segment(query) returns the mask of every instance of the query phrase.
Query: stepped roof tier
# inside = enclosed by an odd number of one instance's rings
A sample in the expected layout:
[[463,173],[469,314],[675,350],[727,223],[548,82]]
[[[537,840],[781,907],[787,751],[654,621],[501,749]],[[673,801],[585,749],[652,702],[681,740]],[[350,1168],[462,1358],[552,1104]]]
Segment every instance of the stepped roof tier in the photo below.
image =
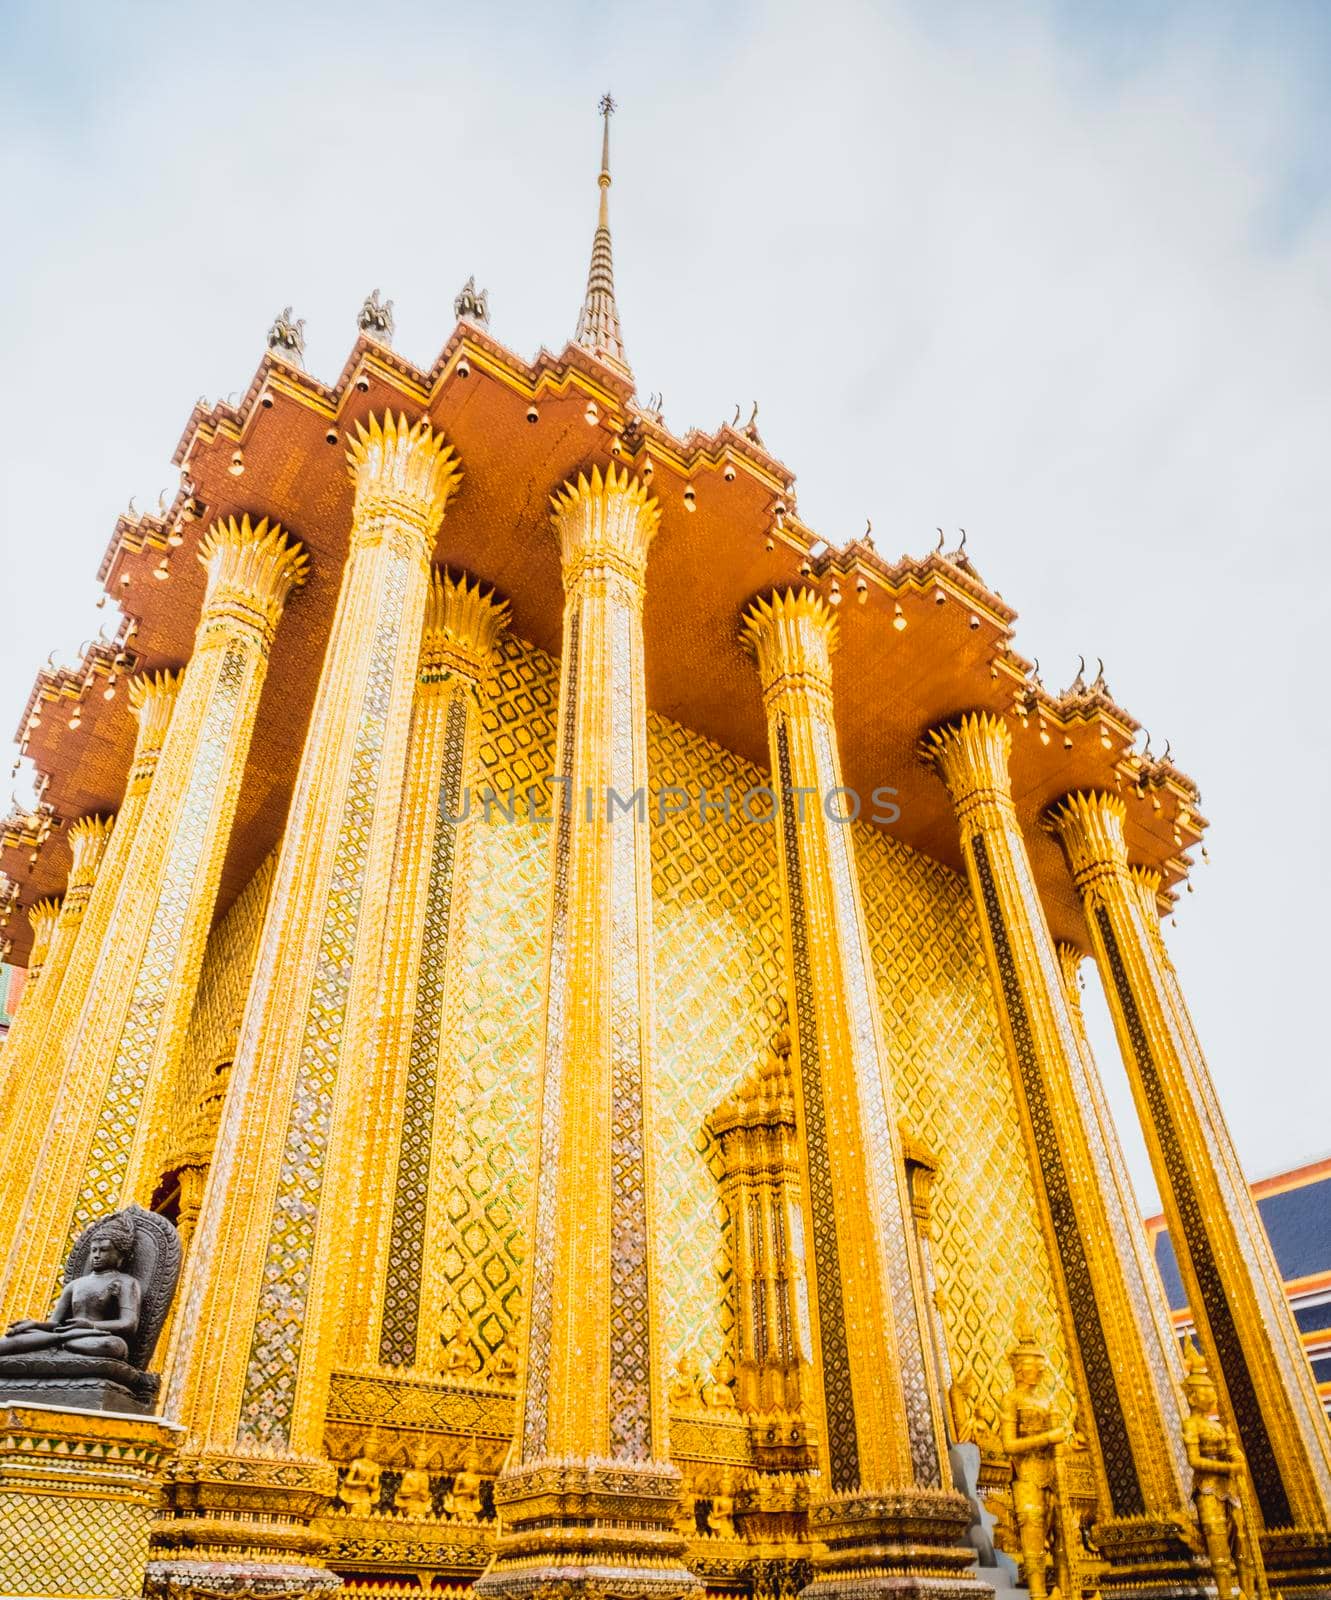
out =
[[623,367],[577,345],[524,362],[473,320],[461,320],[431,368],[419,370],[372,335],[359,336],[337,381],[322,384],[282,348],[268,350],[239,404],[196,405],[174,455],[182,486],[163,513],[119,518],[98,575],[124,616],[112,643],[95,642],[75,668],[39,672],[16,736],[39,772],[40,806],[4,821],[0,867],[8,876],[10,959],[22,964],[30,934],[17,909],[62,889],[69,863],[63,828],[79,816],[117,808],[132,751],[134,724],[125,693],[104,694],[131,671],[180,666],[188,656],[205,580],[193,552],[214,519],[246,513],[278,519],[311,553],[311,576],[278,635],[217,910],[222,915],[280,835],[347,549],[352,497],[344,462],[347,435],[372,412],[425,416],[453,442],[465,480],[444,522],[434,557],[492,584],[511,601],[514,631],[557,654],[562,601],[557,543],[549,531],[549,494],[570,476],[615,462],[649,478],[663,516],[652,554],[645,617],[649,705],[766,769],[767,745],[758,682],[739,642],[739,616],[756,593],[803,579],[841,600],[836,703],[846,783],[867,798],[878,785],[895,786],[902,815],[889,831],[921,852],[960,869],[956,822],[944,788],[917,756],[922,733],[955,713],[982,708],[1007,715],[1013,732],[1013,787],[1054,936],[1084,947],[1084,920],[1059,847],[1037,824],[1045,808],[1071,789],[1101,787],[1123,794],[1132,859],[1160,870],[1166,892],[1184,877],[1205,824],[1194,783],[1169,762],[1133,752],[1140,724],[1111,698],[1102,677],[1049,693],[1012,643],[1016,612],[981,580],[964,550],[886,560],[866,538],[827,546],[796,512],[793,474],[740,425],[674,436],[655,412],[636,402]]

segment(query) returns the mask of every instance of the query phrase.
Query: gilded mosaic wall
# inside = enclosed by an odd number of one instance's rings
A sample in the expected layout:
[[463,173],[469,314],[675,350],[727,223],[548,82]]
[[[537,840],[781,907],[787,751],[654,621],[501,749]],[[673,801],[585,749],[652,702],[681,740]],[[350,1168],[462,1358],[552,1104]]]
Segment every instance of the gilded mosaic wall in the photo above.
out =
[[[936,1194],[936,1262],[953,1362],[978,1379],[978,1416],[992,1427],[1008,1377],[1005,1356],[1023,1298],[1050,1352],[1060,1389],[1067,1370],[1014,1101],[965,880],[868,827],[855,828],[883,1018],[894,1056],[903,1121],[941,1159]],[[473,884],[449,1029],[459,1086],[446,1270],[451,1302],[485,1365],[521,1313],[520,1278],[534,1114],[549,828],[532,822],[524,802],[508,815],[510,796],[533,793],[540,814],[551,809],[548,783],[557,714],[557,670],[545,654],[509,638],[483,716]],[[652,831],[656,958],[659,1163],[665,1360],[691,1350],[704,1368],[719,1356],[731,1338],[729,1240],[706,1115],[756,1061],[771,1037],[780,1011],[781,953],[774,841],[769,827],[714,811],[702,822],[696,801]],[[654,715],[649,718],[649,757],[654,793],[669,785],[718,797],[727,785],[736,797],[762,778],[755,769],[696,735]],[[484,785],[498,797],[484,817]]]
[[935,1187],[934,1259],[954,1373],[972,1372],[977,1382],[976,1417],[996,1431],[1000,1398],[1011,1380],[1005,1358],[1023,1302],[1050,1357],[1055,1393],[1063,1410],[1072,1405],[1069,1369],[1009,1071],[985,968],[975,911],[964,879],[904,846],[881,830],[857,825],[856,839],[867,922],[902,1123],[940,1160]]
[[543,653],[505,636],[493,681],[482,697],[482,723],[478,755],[483,777],[470,802],[482,811],[472,839],[472,888],[467,900],[459,975],[444,1033],[456,1054],[457,1112],[452,1137],[454,1174],[448,1201],[444,1271],[453,1306],[486,1367],[521,1313],[522,1244],[534,1123],[548,858],[549,825],[533,824],[520,800],[514,821],[492,804],[487,825],[483,799],[487,784],[502,804],[531,793],[539,815],[550,812],[549,778],[557,716],[557,667]]
[[163,1164],[168,1169],[190,1157],[208,1153],[215,1135],[229,1064],[233,1058],[276,861],[274,848],[209,935],[182,1058],[175,1124]]

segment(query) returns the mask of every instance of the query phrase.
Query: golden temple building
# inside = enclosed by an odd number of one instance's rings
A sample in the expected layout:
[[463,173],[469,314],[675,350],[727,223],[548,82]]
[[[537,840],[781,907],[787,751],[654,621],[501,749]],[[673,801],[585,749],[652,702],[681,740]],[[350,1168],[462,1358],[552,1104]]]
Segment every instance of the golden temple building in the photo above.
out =
[[[422,370],[394,351],[391,303],[368,297],[343,372],[329,385],[304,370],[302,324],[284,312],[240,403],[196,406],[174,455],[180,488],[159,514],[120,518],[98,576],[119,617],[73,669],[40,673],[18,732],[39,799],[2,824],[2,931],[27,979],[0,1054],[2,1320],[22,1328],[0,1339],[0,1596],[416,1594],[546,1597],[985,1595],[986,1585],[1090,1596],[1331,1596],[1331,1433],[1160,925],[1206,828],[1192,779],[1148,750],[1100,674],[1053,693],[1014,646],[1015,615],[959,547],[887,560],[867,536],[831,547],[800,519],[793,478],[749,420],[677,437],[638,395],[613,293],[608,100],[590,275],[572,343],[525,362],[493,336],[486,295],[468,282],[439,358]],[[1081,1017],[1081,983],[1103,983],[1160,1190],[1197,1345],[1180,1348]],[[114,1283],[116,1317],[77,1311]]]

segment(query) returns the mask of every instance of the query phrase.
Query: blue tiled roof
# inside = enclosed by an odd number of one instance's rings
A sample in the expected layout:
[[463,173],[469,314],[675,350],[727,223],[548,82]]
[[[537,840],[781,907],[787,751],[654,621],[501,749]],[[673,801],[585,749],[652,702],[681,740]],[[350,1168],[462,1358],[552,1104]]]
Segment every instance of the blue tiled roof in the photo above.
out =
[[[1259,1212],[1265,1225],[1283,1278],[1288,1280],[1331,1271],[1331,1174],[1302,1186],[1261,1197],[1258,1201]],[[1155,1255],[1171,1308],[1182,1309],[1187,1303],[1173,1247],[1167,1232],[1162,1230],[1155,1238]]]

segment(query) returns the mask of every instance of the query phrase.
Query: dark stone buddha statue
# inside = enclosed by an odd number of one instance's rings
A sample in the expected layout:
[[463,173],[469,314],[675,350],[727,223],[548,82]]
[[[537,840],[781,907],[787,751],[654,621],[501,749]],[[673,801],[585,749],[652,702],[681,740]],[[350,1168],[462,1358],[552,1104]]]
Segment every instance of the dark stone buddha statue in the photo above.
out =
[[176,1229],[167,1219],[133,1205],[90,1225],[77,1240],[65,1268],[63,1290],[47,1319],[19,1319],[0,1340],[0,1402],[33,1403],[71,1408],[147,1414],[156,1408],[160,1377],[147,1371],[177,1284],[181,1255]]

